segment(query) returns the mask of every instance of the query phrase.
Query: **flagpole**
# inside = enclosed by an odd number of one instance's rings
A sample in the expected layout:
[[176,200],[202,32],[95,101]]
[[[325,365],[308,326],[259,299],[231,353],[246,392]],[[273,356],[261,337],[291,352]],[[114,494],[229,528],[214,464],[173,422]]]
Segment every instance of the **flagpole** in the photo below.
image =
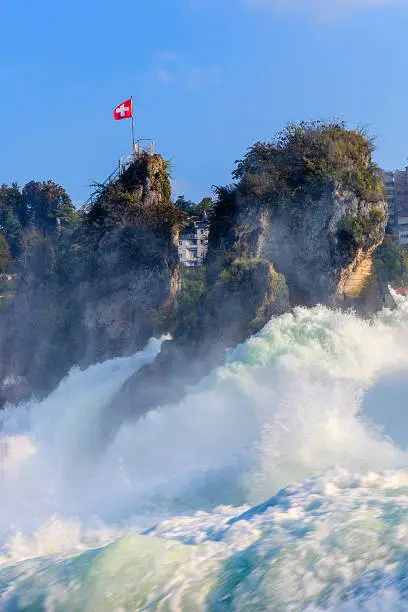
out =
[[133,96],[131,96],[131,104],[132,122],[132,150],[133,156],[135,153],[135,147],[134,128],[134,124],[133,105]]

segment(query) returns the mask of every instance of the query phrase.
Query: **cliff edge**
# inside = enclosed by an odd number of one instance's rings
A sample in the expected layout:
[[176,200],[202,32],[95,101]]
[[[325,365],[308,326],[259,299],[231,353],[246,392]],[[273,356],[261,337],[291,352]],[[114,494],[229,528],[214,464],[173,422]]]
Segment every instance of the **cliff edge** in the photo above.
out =
[[3,382],[1,399],[14,401],[32,393],[40,395],[50,392],[75,364],[83,367],[114,357],[132,354],[143,347],[151,336],[163,333],[166,329],[164,322],[175,306],[180,286],[180,263],[177,250],[180,215],[172,203],[168,163],[161,156],[143,153],[133,157],[114,182],[99,186],[91,205],[82,213],[80,222],[73,233],[57,235],[39,232],[33,228],[27,229],[16,295],[3,312],[0,321],[0,378]]
[[214,279],[228,265],[231,251],[238,257],[256,258],[272,264],[286,278],[291,306],[323,304],[333,307],[353,306],[364,312],[379,310],[384,304],[379,291],[377,303],[373,299],[373,278],[372,256],[374,251],[383,241],[388,214],[380,172],[372,160],[373,145],[362,132],[347,130],[343,124],[319,122],[289,126],[270,143],[256,143],[237,165],[234,175],[238,182],[231,187],[219,190],[219,202],[211,235],[208,259],[210,273]]

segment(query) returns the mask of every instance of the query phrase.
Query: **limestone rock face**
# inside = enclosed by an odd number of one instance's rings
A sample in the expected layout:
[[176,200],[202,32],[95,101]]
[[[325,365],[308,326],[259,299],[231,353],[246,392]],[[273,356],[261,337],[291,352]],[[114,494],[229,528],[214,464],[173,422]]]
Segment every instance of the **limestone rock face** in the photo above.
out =
[[337,299],[344,299],[349,298],[354,299],[359,298],[373,274],[373,264],[372,255],[364,253],[361,248],[356,256],[354,261],[348,267],[343,270],[338,287]]
[[[170,198],[170,185],[165,162],[161,156],[144,154],[134,160],[115,182],[105,187],[84,216],[83,222],[77,232],[59,253],[46,238],[39,238],[43,251],[50,253],[53,247],[53,261],[47,268],[37,263],[36,256],[28,258],[14,302],[0,319],[0,400],[1,396],[1,381],[16,380],[24,392],[46,393],[53,389],[74,364],[83,367],[108,359],[133,353],[143,347],[151,336],[163,333],[163,321],[175,305],[180,287],[180,263],[178,253],[178,216]],[[13,397],[13,385],[3,384],[4,398]]]
[[214,285],[209,285],[206,297],[202,305],[202,324],[200,341],[211,341],[214,336],[227,347],[233,347],[261,329],[272,317],[282,314],[290,308],[287,288],[284,276],[277,273],[272,264],[256,258],[252,259],[241,259],[237,258],[225,269],[221,272]]
[[[321,304],[332,306],[352,305],[354,299],[361,308],[361,297],[372,275],[372,253],[383,239],[388,216],[386,201],[366,202],[350,191],[337,184],[319,199],[304,206],[287,201],[276,207],[271,207],[269,202],[253,199],[249,200],[237,191],[234,220],[230,227],[226,226],[226,232],[231,234],[229,240],[235,251],[274,265],[277,271],[284,275],[289,291],[290,304],[310,306]],[[209,258],[216,260],[217,244],[213,242]],[[221,241],[228,242],[224,234]]]
[[77,290],[81,305],[82,326],[86,339],[81,365],[85,366],[97,361],[134,352],[142,347],[160,327],[160,321],[175,305],[180,287],[180,263],[177,250],[179,230],[177,220],[177,212],[171,202],[171,192],[164,159],[158,153],[152,156],[144,154],[130,165],[95,206],[96,211],[90,210],[89,215],[97,214],[108,219],[108,228],[97,241],[97,262],[101,273],[87,275],[84,283],[79,283]]

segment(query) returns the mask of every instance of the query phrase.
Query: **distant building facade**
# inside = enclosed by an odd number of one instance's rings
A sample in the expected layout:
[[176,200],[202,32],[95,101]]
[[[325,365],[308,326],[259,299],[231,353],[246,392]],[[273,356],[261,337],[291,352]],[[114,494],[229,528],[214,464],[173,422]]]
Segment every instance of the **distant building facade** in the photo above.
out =
[[408,245],[408,166],[403,170],[399,170],[383,173],[383,178],[386,190],[386,194],[388,203],[389,224],[393,229],[394,234],[398,237],[399,244],[404,245]]
[[383,172],[383,179],[385,187],[388,206],[389,223],[393,228],[395,225],[395,213],[394,190],[394,172]]
[[208,244],[209,224],[205,221],[197,219],[192,219],[189,230],[181,233],[179,239],[179,245],[178,250],[181,262],[187,267],[196,267],[202,265],[208,250]]

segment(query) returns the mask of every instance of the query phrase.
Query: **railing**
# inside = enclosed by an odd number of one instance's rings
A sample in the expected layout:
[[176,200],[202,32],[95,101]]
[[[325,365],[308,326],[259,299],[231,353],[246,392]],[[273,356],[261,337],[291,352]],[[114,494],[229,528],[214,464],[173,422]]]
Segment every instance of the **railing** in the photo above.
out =
[[98,185],[98,189],[91,193],[90,197],[86,201],[80,208],[80,211],[87,212],[100,195],[100,189],[110,184],[120,177],[135,160],[135,159],[140,157],[144,154],[154,155],[154,142],[149,139],[139,139],[135,144],[133,153],[121,157],[118,165],[115,169],[104,182]]
[[[118,166],[109,176],[105,181],[98,186],[98,189],[92,192],[90,196],[81,207],[80,210],[83,212],[87,212],[100,195],[100,189],[107,186],[119,177],[123,173],[124,169],[122,162],[122,157]],[[131,155],[132,159],[134,157]]]
[[188,233],[184,234],[180,234],[180,240],[197,240],[197,236],[193,233]]
[[135,155],[139,157],[141,155],[144,153],[147,153],[152,156],[154,155],[154,144],[153,140],[149,139],[139,139],[136,143],[134,147],[134,151]]

